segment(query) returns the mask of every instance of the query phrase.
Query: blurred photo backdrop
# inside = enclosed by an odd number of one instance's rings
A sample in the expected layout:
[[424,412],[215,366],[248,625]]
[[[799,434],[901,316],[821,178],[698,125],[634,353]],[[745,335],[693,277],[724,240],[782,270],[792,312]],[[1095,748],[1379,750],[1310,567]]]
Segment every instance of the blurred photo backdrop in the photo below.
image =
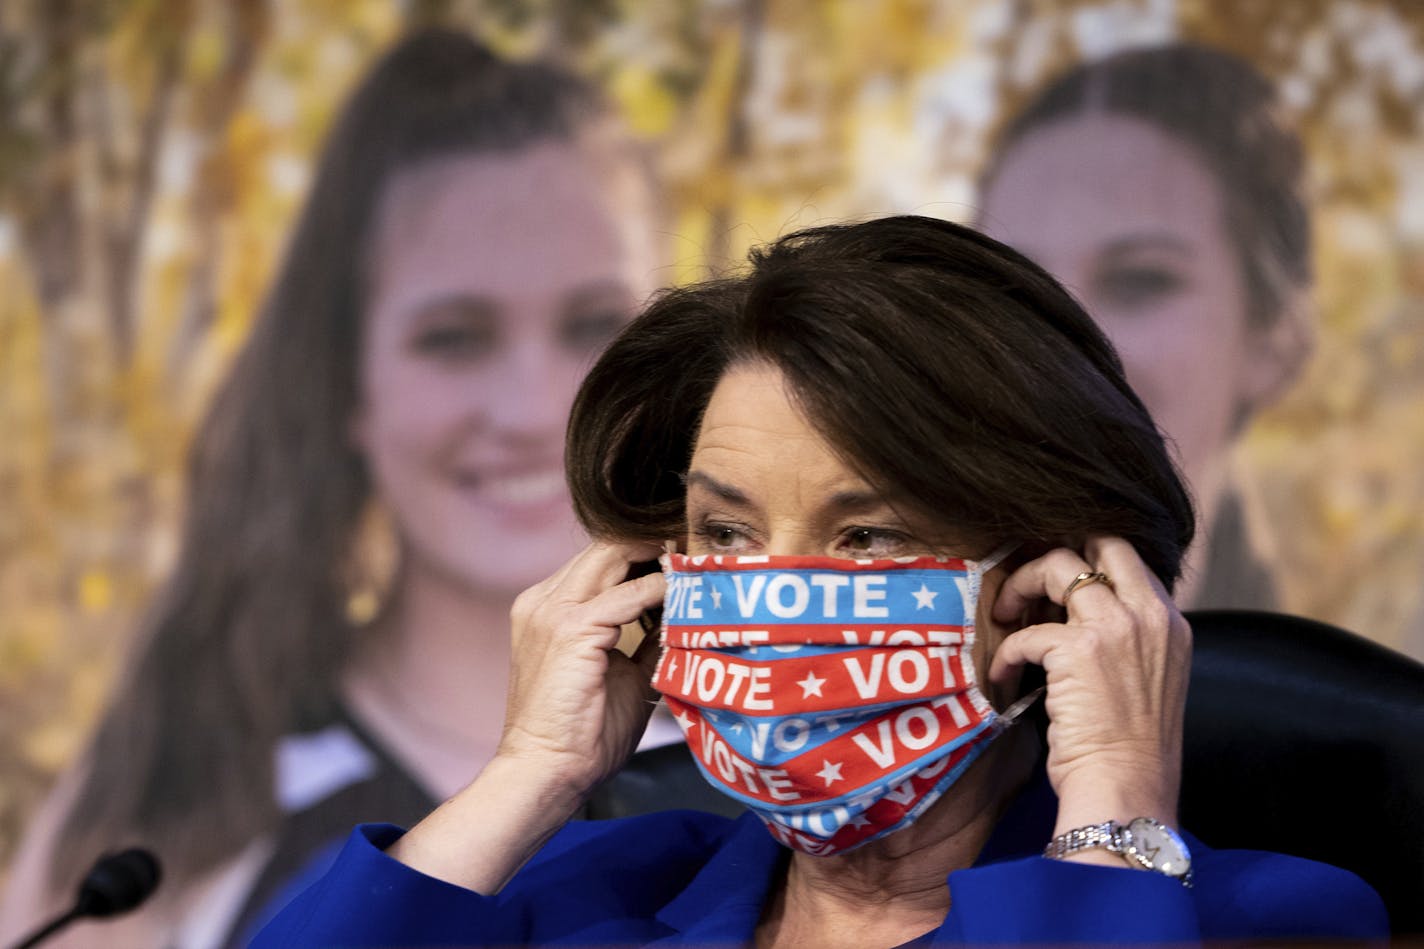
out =
[[1424,656],[1424,127],[1424,5],[1405,0],[849,0],[811,4],[786,0],[349,0],[18,0],[0,7],[0,598],[0,854],[7,862],[23,827],[54,778],[79,753],[129,648],[137,619],[173,560],[186,445],[205,403],[251,323],[307,187],[316,150],[353,81],[406,29],[435,22],[467,29],[505,55],[554,57],[594,79],[653,149],[666,190],[672,259],[661,282],[695,280],[741,257],[748,247],[802,226],[902,211],[981,222],[980,179],[999,131],[1054,75],[1127,49],[1190,40],[1240,57],[1275,87],[1274,116],[1303,143],[1311,251],[1308,298],[1313,347],[1291,382],[1241,428],[1225,462],[1258,555],[1275,576],[1275,607],[1339,624],[1411,655]]

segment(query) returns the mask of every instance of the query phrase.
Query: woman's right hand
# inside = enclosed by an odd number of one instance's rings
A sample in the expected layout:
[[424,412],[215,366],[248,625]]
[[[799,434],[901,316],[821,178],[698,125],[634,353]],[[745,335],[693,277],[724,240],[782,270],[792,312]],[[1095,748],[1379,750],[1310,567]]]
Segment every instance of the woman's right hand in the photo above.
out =
[[497,753],[476,779],[387,849],[390,856],[426,874],[489,895],[495,894],[523,863],[574,814],[589,792],[622,765],[636,746],[652,709],[650,681],[657,654],[656,641],[646,640],[633,661],[615,650],[623,626],[662,601],[666,582],[659,571],[625,581],[631,564],[652,559],[661,552],[651,545],[594,542],[554,575],[519,595],[512,610],[513,657],[505,724]]
[[663,600],[666,579],[657,571],[626,581],[631,564],[655,559],[662,551],[650,545],[595,542],[569,561],[556,574],[521,593],[512,607],[512,663],[506,719],[496,756],[524,763],[545,775],[550,785],[568,790],[576,808],[590,790],[621,767],[637,745],[657,697],[649,686],[658,652],[654,636],[647,639],[633,661],[615,649],[623,626]]

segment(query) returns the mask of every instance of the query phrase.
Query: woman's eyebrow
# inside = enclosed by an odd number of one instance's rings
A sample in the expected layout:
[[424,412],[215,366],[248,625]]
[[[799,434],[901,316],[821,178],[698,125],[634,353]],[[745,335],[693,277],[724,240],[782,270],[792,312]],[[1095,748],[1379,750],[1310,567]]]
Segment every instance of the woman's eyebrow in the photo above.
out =
[[839,512],[851,512],[864,511],[882,507],[892,507],[882,495],[872,490],[846,490],[834,494],[825,502],[825,508]]
[[750,501],[746,495],[738,489],[717,480],[703,472],[696,470],[691,470],[686,475],[684,481],[689,488],[696,485],[701,487],[729,503],[745,506],[750,505]]
[[1150,231],[1140,231],[1117,237],[1107,244],[1104,249],[1104,255],[1123,255],[1146,249],[1153,249],[1178,254],[1189,257],[1194,255],[1195,249],[1188,241],[1173,233]]
[[418,320],[457,316],[462,319],[487,321],[496,318],[500,307],[494,299],[486,295],[457,290],[432,295],[423,299],[415,296],[406,307],[411,319]]

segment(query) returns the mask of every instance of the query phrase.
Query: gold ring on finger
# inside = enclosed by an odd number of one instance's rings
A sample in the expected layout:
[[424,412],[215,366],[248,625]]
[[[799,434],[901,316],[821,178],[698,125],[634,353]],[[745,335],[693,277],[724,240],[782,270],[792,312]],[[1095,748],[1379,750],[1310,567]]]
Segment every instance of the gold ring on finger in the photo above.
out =
[[1094,583],[1101,583],[1107,586],[1110,591],[1115,589],[1113,582],[1107,574],[1097,571],[1087,571],[1079,573],[1069,584],[1062,595],[1061,602],[1066,609],[1069,598],[1075,590],[1082,586],[1090,585]]

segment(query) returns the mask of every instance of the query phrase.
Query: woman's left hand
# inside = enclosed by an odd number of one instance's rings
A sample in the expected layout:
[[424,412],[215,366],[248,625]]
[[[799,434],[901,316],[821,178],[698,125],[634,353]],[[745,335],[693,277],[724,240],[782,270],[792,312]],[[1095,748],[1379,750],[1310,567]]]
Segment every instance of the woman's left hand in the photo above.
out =
[[[1047,680],[1046,710],[1049,715],[1047,772],[1060,801],[1057,833],[1110,819],[1125,821],[1144,815],[1175,825],[1181,767],[1182,731],[1191,652],[1191,629],[1163,587],[1129,543],[1116,537],[1090,538],[1081,554],[1065,548],[1056,549],[1018,569],[1006,579],[992,610],[996,622],[1010,624],[1020,619],[1031,602],[1045,598],[1066,607],[1067,622],[1032,625],[1007,636],[992,659],[989,676],[997,684],[1011,683],[1026,663],[1043,666]],[[1077,576],[1094,571],[1106,574],[1113,583],[1080,583],[1064,604],[1064,594]]]

